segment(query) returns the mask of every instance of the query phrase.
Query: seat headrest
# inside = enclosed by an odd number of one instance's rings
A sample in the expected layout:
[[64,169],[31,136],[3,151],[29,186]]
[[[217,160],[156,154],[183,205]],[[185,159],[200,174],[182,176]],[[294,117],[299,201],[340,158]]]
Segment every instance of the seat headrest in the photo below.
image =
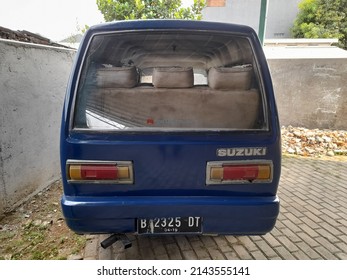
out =
[[159,88],[188,88],[193,87],[194,83],[194,78],[193,71],[192,67],[183,68],[181,67],[158,67],[153,69],[152,80],[154,87]]
[[208,84],[212,89],[223,90],[249,90],[251,85],[252,67],[251,65],[241,65],[243,66],[229,67],[214,67],[209,70],[208,75]]
[[138,83],[139,78],[138,73],[136,67],[132,66],[126,67],[115,67],[107,67],[98,69],[96,74],[97,86],[104,88],[130,88],[135,87]]

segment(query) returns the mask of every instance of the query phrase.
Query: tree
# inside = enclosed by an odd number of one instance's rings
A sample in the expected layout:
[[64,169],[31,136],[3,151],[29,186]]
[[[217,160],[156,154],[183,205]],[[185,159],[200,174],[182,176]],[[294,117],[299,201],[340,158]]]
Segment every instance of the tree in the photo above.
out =
[[104,17],[105,21],[121,20],[140,19],[194,19],[201,20],[201,12],[205,5],[205,0],[194,0],[194,4],[190,7],[181,7],[182,3],[182,0],[97,0],[97,5]]
[[347,49],[347,22],[346,18],[347,14],[347,0],[303,0],[299,5],[299,12],[293,26],[292,31],[294,38],[338,38],[340,47]]

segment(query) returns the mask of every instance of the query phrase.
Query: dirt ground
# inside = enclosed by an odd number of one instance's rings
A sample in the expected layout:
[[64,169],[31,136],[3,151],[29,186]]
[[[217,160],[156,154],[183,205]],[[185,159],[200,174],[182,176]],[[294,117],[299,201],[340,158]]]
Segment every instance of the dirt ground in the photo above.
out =
[[66,225],[61,212],[60,199],[62,192],[62,186],[60,182],[56,182],[47,189],[39,193],[14,211],[7,214],[4,218],[0,220],[0,260],[39,260],[43,259],[47,260],[70,259],[81,259],[86,240],[86,237],[73,233]]

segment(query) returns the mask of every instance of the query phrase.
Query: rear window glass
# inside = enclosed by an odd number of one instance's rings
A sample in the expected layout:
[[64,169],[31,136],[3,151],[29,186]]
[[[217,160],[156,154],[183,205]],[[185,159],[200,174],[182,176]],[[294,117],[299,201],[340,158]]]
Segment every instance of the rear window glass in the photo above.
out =
[[217,34],[205,32],[161,31],[125,32],[95,35],[91,41],[84,59],[78,85],[73,120],[73,128],[78,129],[127,131],[140,130],[243,130],[266,129],[266,123],[264,113],[264,103],[257,66],[249,40],[243,37],[226,34]]

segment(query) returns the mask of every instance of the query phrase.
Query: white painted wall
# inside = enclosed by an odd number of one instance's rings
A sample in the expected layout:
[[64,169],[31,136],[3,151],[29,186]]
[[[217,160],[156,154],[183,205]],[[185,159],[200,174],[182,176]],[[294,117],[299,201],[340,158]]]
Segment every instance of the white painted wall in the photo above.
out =
[[303,0],[268,0],[268,14],[267,18],[265,38],[292,38],[291,33],[290,29],[291,29],[296,18],[298,11],[298,4]]
[[226,7],[208,7],[204,8],[202,12],[203,16],[202,20],[242,24],[250,26],[257,31],[259,24],[260,0],[226,0]]
[[0,40],[0,180],[0,213],[10,209],[31,194],[36,192],[47,186],[53,181],[60,178],[59,157],[59,135],[62,107],[67,83],[75,52],[69,50],[4,40]]
[[[202,12],[203,16],[203,20],[241,24],[251,26],[257,33],[259,28],[259,23],[261,0],[226,0],[226,7],[206,7]],[[296,17],[298,10],[298,3],[302,0],[268,0],[267,26],[266,29],[265,38],[291,38],[290,30]]]

